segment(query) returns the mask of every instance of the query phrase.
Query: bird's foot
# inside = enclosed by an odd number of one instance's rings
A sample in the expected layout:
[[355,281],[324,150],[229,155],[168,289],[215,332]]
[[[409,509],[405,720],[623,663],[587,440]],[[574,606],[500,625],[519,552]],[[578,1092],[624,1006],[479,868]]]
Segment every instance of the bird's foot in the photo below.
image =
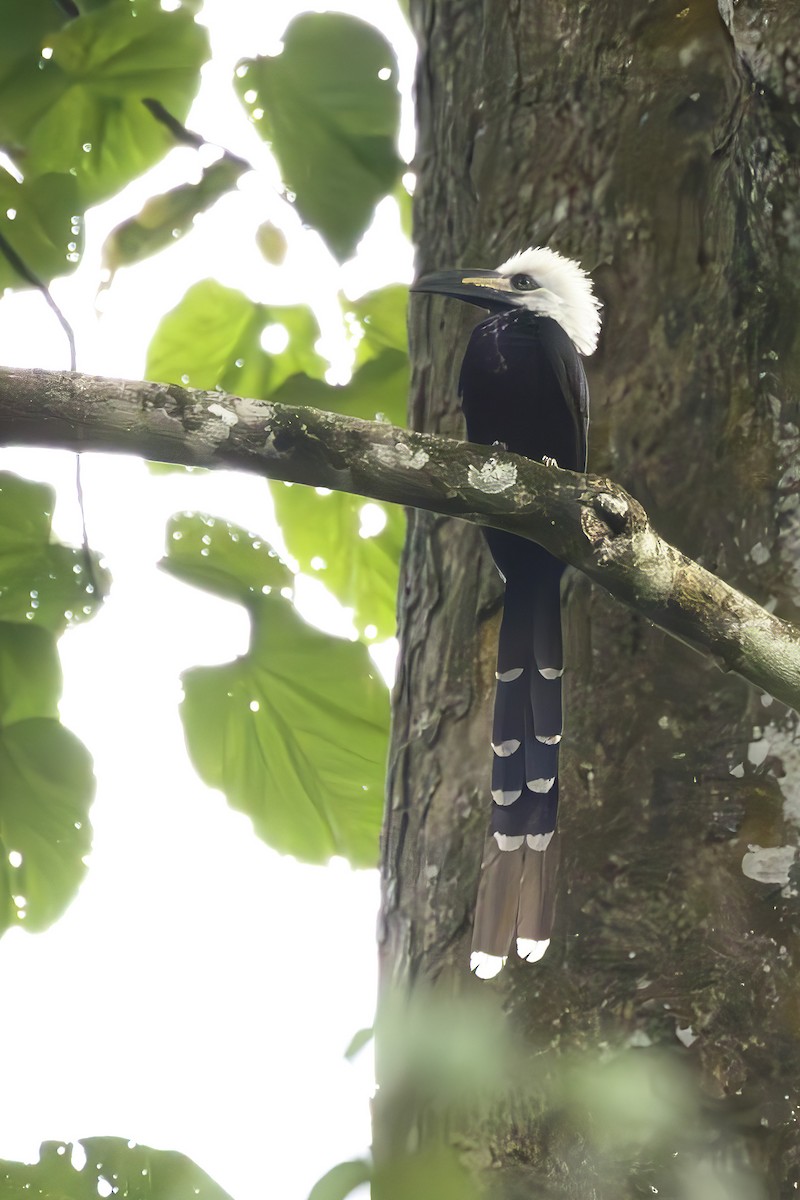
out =
[[493,441],[492,446],[500,449],[505,452],[508,452],[508,446],[505,442],[499,441]]
[[558,468],[558,463],[556,459],[545,455],[542,459],[543,464],[548,467]]

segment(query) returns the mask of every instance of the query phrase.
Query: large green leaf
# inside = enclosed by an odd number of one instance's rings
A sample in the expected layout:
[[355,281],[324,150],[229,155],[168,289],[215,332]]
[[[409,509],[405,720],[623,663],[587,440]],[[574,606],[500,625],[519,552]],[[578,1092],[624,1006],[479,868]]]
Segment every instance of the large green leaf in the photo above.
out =
[[57,720],[57,704],[62,683],[54,637],[42,628],[0,622],[0,934],[17,923],[31,930],[42,930],[58,917],[73,897],[85,872],[84,857],[91,846],[91,829],[87,815],[94,788],[91,760],[84,746]]
[[[227,665],[189,669],[183,676],[185,698],[181,710],[188,747],[194,765],[206,783],[223,791],[232,807],[249,814],[258,834],[277,849],[309,862],[323,862],[337,853],[360,867],[376,864],[388,730],[388,695],[363,645],[328,636],[305,623],[279,591],[264,595],[262,586],[275,587],[283,581],[275,560],[261,556],[264,573],[258,572],[262,547],[255,548],[222,521],[209,528],[207,518],[183,514],[169,531],[183,534],[177,542],[169,535],[164,567],[179,576],[224,596],[238,597],[246,604],[253,624],[248,654]],[[199,551],[191,563],[191,541]]]
[[52,1141],[41,1143],[39,1163],[31,1164],[0,1160],[0,1200],[19,1200],[22,1196],[40,1200],[97,1200],[98,1195],[113,1195],[129,1200],[231,1200],[231,1196],[185,1155],[138,1145],[120,1137],[91,1137],[78,1142],[86,1162],[80,1167],[73,1165],[73,1144]]
[[68,18],[51,0],[2,0],[2,36],[0,40],[0,82],[25,59],[34,57],[38,61],[41,50],[46,44],[46,35],[57,30],[67,22]]
[[[55,277],[69,273],[75,269],[82,253],[84,237],[77,180],[71,174],[46,174],[20,183],[0,168],[0,238],[40,282],[45,283]],[[19,288],[30,285],[30,278],[19,271],[16,263],[9,257],[4,246],[0,246],[0,291],[12,286]]]
[[[306,306],[270,307],[252,301],[239,291],[226,287],[210,278],[192,286],[177,306],[163,318],[149,346],[146,371],[149,379],[207,389],[220,387],[235,394],[257,399],[267,398],[287,377],[299,372],[320,378],[328,365],[313,349],[320,333],[314,316]],[[265,329],[275,325],[283,326],[289,336],[289,343],[281,353],[269,354],[262,348],[261,339]]]
[[330,13],[299,15],[287,29],[281,55],[244,60],[237,69],[236,85],[261,135],[270,143],[286,186],[294,193],[301,218],[319,230],[339,259],[350,257],[367,226],[377,201],[393,190],[403,165],[395,150],[399,113],[396,58],[387,40],[372,26],[352,16]]
[[182,513],[173,515],[167,526],[168,556],[161,560],[160,566],[175,577],[227,599],[234,600],[247,606],[257,597],[293,585],[293,575],[270,546],[255,534],[233,524],[205,514]]
[[29,481],[7,472],[0,472],[0,621],[23,622],[43,626],[58,636],[68,624],[85,620],[93,615],[110,586],[110,575],[100,564],[99,554],[92,552],[89,564],[83,551],[51,542],[51,522],[54,503],[54,490],[47,485]]
[[312,488],[274,483],[271,487],[277,518],[289,550],[303,571],[317,577],[342,604],[353,609],[355,625],[361,636],[372,626],[371,637],[383,640],[396,632],[396,603],[399,563],[405,530],[405,517],[402,510],[393,506],[376,505],[385,513],[386,523],[380,533],[369,537],[360,536],[365,499],[342,492],[319,493]]
[[356,365],[361,364],[380,355],[387,349],[408,353],[407,323],[408,286],[399,284],[393,284],[366,294],[355,301],[341,300],[345,314],[356,322],[359,338],[356,347]]
[[158,101],[177,121],[184,121],[199,83],[199,69],[209,54],[208,35],[187,10],[165,11],[158,0],[139,0],[135,5],[121,2],[105,5],[64,24],[63,15],[52,5],[51,27],[43,32],[40,19],[26,24],[26,35],[13,62],[7,58],[0,82],[0,143],[29,179],[43,174],[71,174],[76,178],[83,207],[106,198],[153,164],[174,144],[172,135],[141,102],[146,99]]
[[385,420],[393,424],[405,425],[409,379],[409,361],[406,353],[392,349],[381,349],[375,357],[367,357],[348,383],[343,385],[330,385],[302,374],[291,376],[274,393],[272,398],[277,402],[293,406],[309,406],[371,420]]
[[[340,492],[321,494],[311,488],[271,484],[276,513],[287,547],[302,569],[318,577],[344,606],[351,607],[359,634],[374,626],[373,636],[382,639],[394,635],[396,626],[395,616],[399,561],[405,530],[404,511],[391,505],[373,505],[383,511],[386,524],[377,535],[361,537],[365,499]],[[365,361],[348,384],[337,388],[300,375],[291,377],[275,394],[274,400],[293,405],[308,405],[368,419],[382,417],[394,423],[404,423],[408,388],[408,357],[399,350],[382,348],[377,357]]]
[[308,1196],[308,1200],[345,1200],[358,1187],[370,1181],[372,1174],[371,1162],[362,1159],[338,1163],[317,1182]]

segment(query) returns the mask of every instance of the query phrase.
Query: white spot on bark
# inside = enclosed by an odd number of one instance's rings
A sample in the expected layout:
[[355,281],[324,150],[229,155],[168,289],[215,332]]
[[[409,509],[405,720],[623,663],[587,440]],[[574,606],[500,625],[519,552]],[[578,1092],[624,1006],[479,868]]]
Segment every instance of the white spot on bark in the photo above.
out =
[[778,884],[785,887],[789,882],[789,870],[796,858],[798,848],[790,846],[763,848],[758,845],[751,845],[742,860],[742,870],[745,876],[758,882]]
[[770,550],[763,543],[759,541],[751,548],[750,555],[755,565],[763,565],[770,559]]
[[679,1041],[688,1048],[697,1040],[698,1036],[693,1030],[692,1025],[686,1027],[676,1026],[675,1033]]
[[478,951],[472,953],[470,957],[470,969],[479,979],[490,979],[496,977],[503,968],[507,960],[506,957],[494,956]]
[[216,416],[229,428],[237,424],[239,419],[236,413],[220,404],[213,403],[208,406],[208,412]]
[[544,852],[547,848],[551,841],[553,836],[553,830],[547,833],[535,835],[527,835],[527,843],[529,848],[537,852]]
[[517,953],[519,957],[528,962],[533,963],[541,960],[550,944],[550,939],[540,940],[518,938],[516,942]]
[[379,460],[386,465],[395,468],[409,468],[417,470],[422,469],[429,461],[429,454],[423,449],[412,450],[406,443],[398,442],[392,445],[373,444],[371,448]]
[[507,490],[515,485],[517,480],[517,467],[512,463],[499,462],[496,458],[492,457],[481,465],[479,470],[470,464],[468,471],[468,482],[470,486],[489,494],[496,494]]

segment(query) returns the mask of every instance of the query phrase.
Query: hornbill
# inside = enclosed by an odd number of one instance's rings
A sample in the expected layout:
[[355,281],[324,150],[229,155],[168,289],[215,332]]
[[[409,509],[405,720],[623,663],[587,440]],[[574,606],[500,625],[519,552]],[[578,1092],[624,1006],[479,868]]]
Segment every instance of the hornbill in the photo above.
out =
[[[503,531],[484,530],[494,562],[505,583],[504,611],[499,636],[493,728],[492,808],[474,920],[471,967],[480,978],[491,978],[502,969],[515,937],[517,954],[531,963],[540,959],[548,948],[552,926],[557,858],[558,755],[562,731],[561,677],[563,672],[560,588],[564,565],[536,543]],[[490,314],[473,329],[460,371],[459,390],[470,442],[501,446],[514,453],[576,471],[586,471],[589,392],[580,356],[594,352],[600,328],[599,303],[593,294],[591,281],[579,265],[550,249],[537,246],[517,253],[494,270],[451,270],[423,276],[411,290],[454,297],[488,310]]]

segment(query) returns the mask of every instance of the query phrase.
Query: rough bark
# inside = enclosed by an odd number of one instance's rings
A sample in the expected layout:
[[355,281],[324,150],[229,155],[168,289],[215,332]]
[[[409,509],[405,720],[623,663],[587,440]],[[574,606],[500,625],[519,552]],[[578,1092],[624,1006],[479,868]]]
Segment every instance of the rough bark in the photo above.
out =
[[[600,351],[588,364],[593,406],[589,466],[622,482],[681,549],[792,620],[798,603],[798,268],[799,238],[796,6],[723,1],[692,4],[489,0],[411,0],[419,45],[416,222],[420,269],[493,264],[524,245],[546,243],[579,258],[594,275],[606,312]],[[568,594],[568,724],[562,753],[562,892],[554,942],[540,967],[511,964],[492,987],[517,1035],[539,1045],[538,1070],[547,1075],[571,1052],[601,1045],[663,1046],[693,1074],[708,1109],[697,1127],[696,1160],[723,1158],[741,1169],[728,1194],[789,1196],[800,1181],[800,1146],[794,1114],[800,1065],[795,956],[796,909],[783,884],[794,852],[800,781],[795,716],[747,691],[576,576]],[[468,993],[467,939],[487,810],[489,714],[499,595],[477,530],[418,512],[411,519],[400,598],[401,643],[383,865],[382,983]],[[509,1122],[482,1120],[458,1136],[480,1150],[493,1197],[545,1196],[547,1180],[561,1197],[686,1195],[675,1155],[687,1149],[682,1139],[610,1162],[580,1129],[546,1106]],[[452,434],[461,430],[454,383],[471,315],[451,302],[417,299],[411,310],[413,428]],[[426,1123],[422,1105],[395,1122],[386,1096],[377,1110],[378,1151],[402,1148]],[[752,845],[780,849],[775,872]]]

